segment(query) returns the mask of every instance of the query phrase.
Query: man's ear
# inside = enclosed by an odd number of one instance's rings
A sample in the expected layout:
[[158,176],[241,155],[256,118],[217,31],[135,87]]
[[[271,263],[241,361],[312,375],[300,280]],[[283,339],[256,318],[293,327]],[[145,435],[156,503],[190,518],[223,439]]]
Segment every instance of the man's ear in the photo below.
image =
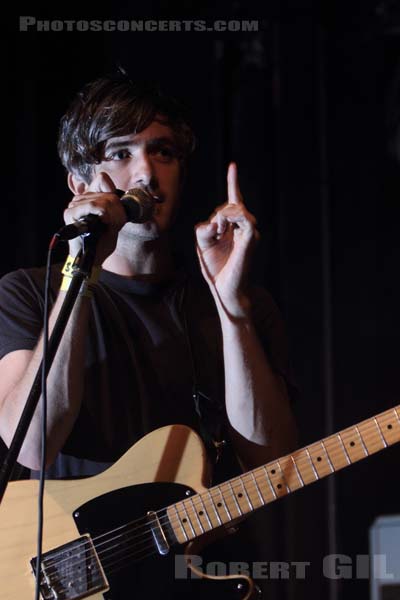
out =
[[76,174],[69,173],[68,174],[67,180],[69,189],[71,190],[74,195],[78,195],[86,193],[88,189],[89,185],[84,181],[75,175]]

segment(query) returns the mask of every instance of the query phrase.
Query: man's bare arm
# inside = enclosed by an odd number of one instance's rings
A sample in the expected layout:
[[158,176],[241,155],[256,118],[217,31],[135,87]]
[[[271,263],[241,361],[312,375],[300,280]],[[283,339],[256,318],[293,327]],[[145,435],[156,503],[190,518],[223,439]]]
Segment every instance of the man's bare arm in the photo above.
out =
[[[85,344],[90,306],[89,298],[79,295],[48,377],[47,465],[51,464],[62,447],[73,427],[81,406],[84,380]],[[83,184],[79,194],[75,195],[64,212],[64,220],[68,224],[89,214],[96,214],[107,225],[107,229],[97,244],[96,250],[95,265],[99,266],[114,251],[119,231],[126,221],[126,215],[118,197],[112,192],[115,188],[110,178],[101,171],[89,185]],[[10,444],[18,422],[42,358],[42,341],[40,338],[34,351],[20,350],[5,356],[0,362],[0,434],[6,444]],[[18,460],[21,464],[37,471],[40,464],[41,426],[40,411],[36,410]],[[50,332],[59,313],[66,293],[61,290],[50,317]],[[70,241],[70,254],[76,257],[81,245],[80,239]]]
[[222,315],[221,322],[223,337],[225,380],[225,398],[227,413],[231,429],[231,436],[242,464],[246,468],[250,468],[292,451],[296,444],[297,433],[285,382],[272,368],[256,333],[250,317],[234,321]]
[[[89,299],[85,297],[79,297],[50,370],[47,382],[48,398],[47,433],[47,465],[51,464],[71,431],[79,411],[82,398],[84,374],[84,350],[88,319]],[[6,444],[10,444],[42,358],[43,345],[41,337],[34,351],[20,350],[9,353],[0,362],[0,434]],[[34,415],[18,459],[20,463],[29,468],[37,470],[40,465],[41,431],[40,402]],[[66,293],[61,291],[53,309],[50,320],[50,330],[52,330]]]
[[293,448],[296,442],[296,431],[285,383],[281,377],[273,371],[255,331],[251,318],[251,305],[246,293],[248,267],[252,248],[259,235],[254,216],[246,210],[239,187],[235,163],[228,168],[228,202],[217,208],[208,221],[196,226],[197,248],[201,269],[216,303],[222,329],[225,376],[225,402],[233,441],[243,465],[249,467],[265,462]]

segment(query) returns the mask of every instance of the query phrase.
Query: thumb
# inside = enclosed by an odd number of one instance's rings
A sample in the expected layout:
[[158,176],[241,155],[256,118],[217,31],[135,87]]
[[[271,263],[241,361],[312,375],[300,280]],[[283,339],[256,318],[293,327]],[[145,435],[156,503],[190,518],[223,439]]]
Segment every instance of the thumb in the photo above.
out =
[[205,222],[197,225],[195,228],[196,239],[199,249],[204,250],[214,245],[215,245],[215,236],[217,231],[218,225],[216,222]]
[[89,185],[88,190],[90,192],[100,192],[107,193],[114,192],[116,188],[111,178],[107,173],[103,172],[99,172]]

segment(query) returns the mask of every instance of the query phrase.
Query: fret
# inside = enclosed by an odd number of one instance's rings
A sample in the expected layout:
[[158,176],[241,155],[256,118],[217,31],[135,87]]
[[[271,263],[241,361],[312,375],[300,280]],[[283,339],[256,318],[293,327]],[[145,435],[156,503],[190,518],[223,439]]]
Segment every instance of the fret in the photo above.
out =
[[358,440],[358,436],[355,427],[351,427],[342,431],[340,435],[347,454],[351,463],[357,462],[358,461],[365,457],[365,453],[364,449]]
[[337,432],[337,437],[346,456],[347,462],[347,464],[351,464],[351,459],[346,448],[343,438],[340,432],[338,434]]
[[396,408],[386,412],[376,417],[380,427],[385,440],[388,445],[390,445],[400,440],[400,420]]
[[388,446],[383,436],[382,431],[375,417],[372,419],[366,420],[359,424],[358,428],[369,454],[372,454]]
[[274,499],[278,499],[276,498],[278,497],[272,484],[271,480],[269,476],[267,467],[263,465],[262,469],[264,470],[267,481],[269,485],[271,491],[273,495]]
[[304,484],[299,475],[296,469],[296,465],[293,457],[289,455],[284,457],[283,457],[277,461],[281,471],[282,477],[285,483],[288,493],[296,490],[303,486]]
[[265,501],[260,489],[253,471],[252,470],[250,474],[254,482],[260,501],[260,506],[265,505]]
[[[192,508],[192,513],[195,518],[196,521],[194,526],[196,534],[200,535],[206,532],[205,531],[199,518],[198,513],[195,506],[192,498],[188,498]],[[198,528],[197,532],[196,530],[196,525]]]
[[[216,487],[209,491],[211,492],[215,490],[219,495],[220,499],[213,503],[218,511],[218,513],[223,525],[233,520],[222,493],[219,487]],[[213,499],[214,501],[214,497],[212,495]]]
[[[281,480],[285,486],[288,494],[289,493],[291,492],[286,476],[286,473],[283,472],[280,462],[280,460],[278,460],[276,461],[280,471],[281,475]],[[283,460],[282,458],[281,460]]]
[[[263,505],[263,502],[262,502],[256,506],[255,507],[251,499],[250,495],[247,490],[246,487],[244,476],[243,477],[239,477],[243,490],[246,496],[250,511],[252,511],[256,508]],[[253,481],[255,481],[254,476],[253,477]]]
[[369,454],[368,450],[360,433],[358,426],[355,426],[355,429],[359,437],[362,447],[363,447],[365,456],[368,456]]
[[195,531],[193,527],[188,513],[185,505],[184,501],[183,501],[175,505],[181,522],[185,532],[187,539],[190,540],[196,537]]
[[400,418],[398,414],[396,406],[395,408],[394,406],[393,410],[396,416],[399,423],[400,426]]
[[248,500],[243,492],[244,488],[243,483],[239,477],[232,481],[231,486],[240,510],[242,514],[246,514],[251,511],[251,507],[249,508]]
[[296,472],[297,478],[298,478],[300,482],[302,487],[306,486],[302,478],[293,455],[291,455],[290,458],[292,462]]
[[315,469],[309,454],[306,449],[300,449],[293,453],[292,456],[295,462],[302,481],[306,485],[314,482],[317,478],[315,474]]
[[379,425],[378,421],[377,421],[376,417],[373,418],[374,422],[378,430],[383,443],[384,447],[387,447],[387,444],[383,436],[383,434],[380,426]]
[[182,520],[183,523],[187,523],[190,527],[192,533],[192,537],[196,537],[196,535],[200,535],[196,532],[196,530],[193,524],[193,508],[191,512],[190,509],[190,501],[185,500],[182,502],[184,509],[185,516]]
[[[196,511],[197,511],[197,516],[203,530],[204,531],[210,531],[213,527],[211,522],[206,508],[202,498],[200,494],[192,497],[192,501]],[[197,500],[197,505],[196,503]]]
[[327,451],[326,446],[323,439],[322,441],[321,439],[321,444],[323,448],[326,455],[327,460],[330,467],[332,474],[335,470],[334,467],[330,459],[329,453]]
[[[236,483],[236,496],[243,514],[251,512],[255,509],[254,508],[251,502],[245,486],[241,476],[234,480],[234,486]],[[240,488],[238,487],[240,484]]]
[[346,464],[345,466],[351,465],[351,459],[348,452],[347,451],[345,444],[342,437],[340,433],[338,433],[337,432],[336,437],[339,441],[340,446],[346,459]]
[[238,512],[238,516],[242,516],[243,514],[237,499],[236,496],[235,492],[229,480],[226,484],[230,486],[231,493],[235,503],[237,512]]
[[315,480],[318,480],[319,478],[318,473],[316,469],[312,460],[310,452],[308,448],[309,447],[305,448],[305,449],[307,456],[312,468],[314,474]]
[[252,472],[254,478],[258,489],[262,497],[264,504],[271,502],[276,499],[273,488],[271,484],[264,466],[256,469]]
[[219,485],[220,492],[224,500],[225,506],[229,513],[231,521],[232,520],[241,516],[240,510],[237,503],[234,493],[232,491],[229,480]]
[[332,464],[335,470],[339,470],[351,464],[351,462],[345,449],[341,438],[339,434],[335,434],[326,438],[325,439],[325,445],[329,455]]
[[182,524],[176,505],[173,505],[167,509],[167,515],[169,519],[170,524],[173,530],[178,543],[186,543],[189,539]]
[[[290,491],[286,483],[283,479],[283,474],[281,468],[280,470],[279,462],[274,462],[276,463],[271,463],[266,466],[269,466],[268,472],[269,472],[270,479],[274,487],[277,497],[281,497],[286,495]],[[278,474],[277,467],[279,467],[279,471],[281,472],[281,475]]]
[[332,466],[330,462],[326,459],[327,454],[322,442],[318,442],[308,446],[310,456],[315,470],[319,478],[324,477],[332,473]]
[[208,494],[211,504],[217,520],[216,524],[212,521],[214,527],[221,526],[222,524],[222,522],[219,514],[216,508],[211,494],[210,491],[205,492]]

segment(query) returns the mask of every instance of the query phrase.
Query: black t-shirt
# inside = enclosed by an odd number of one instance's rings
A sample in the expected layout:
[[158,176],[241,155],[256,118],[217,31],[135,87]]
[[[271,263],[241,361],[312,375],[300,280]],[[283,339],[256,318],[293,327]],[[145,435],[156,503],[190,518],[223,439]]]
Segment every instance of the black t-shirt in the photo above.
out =
[[[86,346],[84,394],[81,410],[73,429],[55,463],[48,471],[47,476],[53,478],[94,475],[115,461],[143,435],[161,426],[176,423],[184,423],[202,433],[225,423],[224,400],[224,375],[221,332],[215,305],[205,282],[178,273],[167,282],[157,285],[125,278],[103,270],[91,301],[91,311]],[[0,357],[19,349],[34,349],[42,328],[43,309],[44,269],[21,269],[5,276],[0,282]],[[286,339],[280,314],[269,293],[261,288],[252,288],[250,293],[254,324],[273,368],[290,383]],[[51,304],[55,301],[61,281],[59,266],[53,268],[51,283]],[[196,403],[193,397],[194,380],[200,393]],[[216,480],[225,479],[233,473],[221,472]]]

